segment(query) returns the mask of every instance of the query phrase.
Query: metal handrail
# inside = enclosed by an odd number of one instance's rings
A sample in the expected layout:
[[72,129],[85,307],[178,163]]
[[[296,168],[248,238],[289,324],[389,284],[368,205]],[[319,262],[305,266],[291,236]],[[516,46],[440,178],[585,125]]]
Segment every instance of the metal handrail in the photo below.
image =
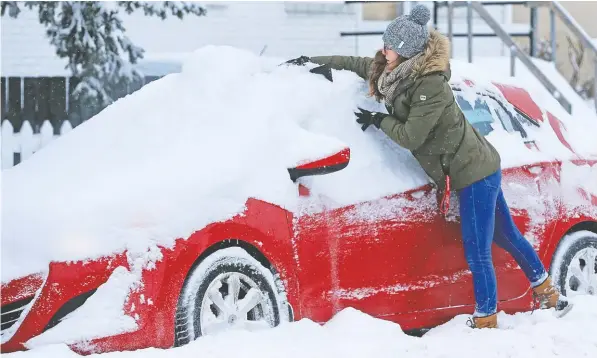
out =
[[[357,36],[376,36],[383,35],[384,31],[344,31],[340,32],[340,37]],[[499,37],[494,33],[473,33],[472,35],[475,37],[485,38],[490,37]],[[528,37],[530,33],[518,32],[507,33],[510,37]],[[467,37],[470,35],[467,33],[453,33],[451,37]]]
[[[510,49],[513,61],[516,56],[553,96],[568,113],[572,113],[572,108],[571,104],[560,92],[553,84],[532,61],[530,56],[525,53],[525,51],[518,46],[509,35],[485,8],[482,3],[478,2],[467,1],[465,5],[469,7],[469,15],[471,10],[475,10],[487,24]],[[471,44],[472,40],[469,36],[469,62],[471,59],[472,54]],[[471,27],[469,23],[469,32]],[[512,62],[512,66],[515,64]]]
[[[557,15],[573,34],[580,40],[584,47],[592,51],[594,55],[594,84],[593,99],[596,113],[597,111],[597,45],[572,16],[558,1],[514,1],[512,2],[504,2],[503,4],[510,3],[520,5],[526,5],[532,8],[535,8],[544,6],[549,8],[550,12],[550,31],[553,61],[555,64],[555,59],[556,53],[555,49],[556,45],[555,32],[555,15]],[[561,99],[555,95],[562,95],[556,90],[549,89],[552,87],[544,82],[545,77],[541,72],[539,76],[533,69],[529,67],[527,63],[522,58],[522,53],[519,48],[510,46],[513,59],[515,51],[517,56],[550,91],[563,106]],[[495,2],[471,2],[442,2],[442,5],[447,5],[450,10],[451,7],[472,6],[479,13],[477,9],[481,8],[490,19],[491,15],[483,8],[483,5],[495,5]],[[471,38],[469,35],[469,62],[471,58],[470,45],[471,47]],[[500,28],[503,35],[505,33],[496,21],[492,21]],[[531,41],[531,51],[534,52],[533,43],[536,41]],[[513,41],[506,41],[500,36],[507,45]],[[512,73],[514,69],[514,61],[511,65]],[[487,19],[480,14],[487,23]]]
[[[596,113],[597,111],[597,46],[590,37],[578,23],[574,19],[566,9],[557,1],[550,1],[548,2],[542,2],[536,6],[540,6],[546,4],[550,10],[550,15],[554,13],[557,15],[568,28],[582,43],[584,47],[589,49],[593,52],[594,58],[594,84],[593,97]],[[552,34],[552,46],[555,46],[555,38],[554,29],[555,25],[553,20],[551,20]]]
[[[555,14],[561,19],[584,46],[593,52],[595,72],[594,77],[594,97],[595,109],[597,113],[597,45],[561,4],[557,1],[434,1],[434,27],[437,28],[437,9],[444,6],[448,8],[448,34],[451,46],[453,37],[468,37],[468,60],[472,63],[472,41],[474,37],[499,37],[505,45],[509,46],[511,57],[511,75],[514,75],[515,61],[517,57],[566,110],[569,114],[573,111],[571,104],[534,63],[531,59],[535,52],[537,17],[536,8],[546,6],[550,11],[550,31],[552,51],[552,62],[555,63],[556,53],[555,48],[556,44],[555,33]],[[486,5],[525,5],[531,8],[531,29],[529,33],[507,33],[483,6]],[[468,7],[468,18],[467,25],[469,31],[465,34],[454,34],[452,25],[453,7]],[[472,32],[472,13],[474,9],[496,34],[494,35],[486,33],[476,34]],[[524,51],[513,41],[511,37],[520,37],[529,35],[531,57]],[[384,31],[346,31],[339,35],[344,36],[380,35]],[[368,1],[345,1],[345,3],[359,3]]]
[[[433,13],[433,25],[435,29],[438,29],[438,10],[441,8],[446,7],[448,11],[448,26],[452,26],[453,13],[453,9],[457,7],[466,7],[467,5],[465,1],[461,1],[457,2],[453,1],[433,1],[434,10]],[[531,8],[530,21],[530,30],[527,32],[522,32],[508,33],[512,37],[528,37],[530,45],[530,55],[535,57],[537,29],[536,22],[537,22],[536,11]],[[481,1],[480,3],[485,6],[523,5],[528,6],[530,1]],[[498,37],[494,34],[478,33],[466,33],[462,34],[452,34],[452,37],[467,37],[472,36],[473,38],[480,37]],[[447,29],[451,33],[451,28]]]
[[597,46],[590,37],[563,6],[559,2],[555,1],[552,1],[548,3],[551,10],[552,8],[560,18],[579,39],[580,39],[584,46],[590,48],[593,52],[597,54]]

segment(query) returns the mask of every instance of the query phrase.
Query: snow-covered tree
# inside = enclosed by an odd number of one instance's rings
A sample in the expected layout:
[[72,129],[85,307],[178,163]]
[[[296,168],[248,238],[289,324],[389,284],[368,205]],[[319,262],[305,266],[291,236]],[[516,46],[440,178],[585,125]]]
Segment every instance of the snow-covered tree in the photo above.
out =
[[585,58],[585,48],[580,41],[574,42],[571,37],[567,35],[566,37],[568,42],[568,56],[569,62],[572,68],[572,74],[569,82],[572,87],[582,98],[586,99],[593,98],[595,89],[594,84],[594,78],[582,78],[581,71]]
[[[536,53],[535,57],[550,62],[553,60],[553,56],[551,42],[551,41],[547,40],[549,39],[541,38],[538,43],[536,49]],[[556,43],[556,50],[557,48],[558,47]]]
[[141,80],[141,74],[134,66],[143,56],[143,49],[135,45],[125,34],[125,29],[120,17],[122,10],[128,14],[140,9],[148,16],[157,16],[164,20],[170,15],[183,19],[185,15],[205,16],[206,12],[202,6],[185,2],[155,2],[133,1],[103,2],[91,1],[87,2],[73,1],[52,2],[48,1],[31,1],[25,2],[1,1],[1,14],[17,18],[22,6],[37,11],[40,23],[44,25],[50,43],[55,46],[57,55],[68,60],[68,68],[72,75],[80,80],[73,93],[74,96],[82,105],[100,110],[115,100],[117,96],[116,90]]

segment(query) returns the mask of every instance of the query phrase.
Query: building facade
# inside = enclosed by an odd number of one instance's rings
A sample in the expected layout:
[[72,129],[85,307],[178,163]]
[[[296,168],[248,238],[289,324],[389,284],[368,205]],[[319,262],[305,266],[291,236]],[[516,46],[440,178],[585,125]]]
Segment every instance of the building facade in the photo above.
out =
[[[570,45],[568,38],[572,40],[574,47],[578,48],[578,41],[561,20],[556,17],[555,26],[557,49],[555,54],[556,58],[556,66],[565,77],[570,79],[574,71],[574,60],[572,60],[570,55],[574,52]],[[597,1],[564,1],[560,3],[591,38],[593,38],[597,44]],[[580,67],[579,80],[582,82],[589,82],[595,75],[595,56],[589,51],[585,51],[583,60]],[[545,8],[538,8],[538,38],[549,41],[550,37],[550,17],[549,10]],[[529,11],[528,7],[519,5],[513,7],[513,22],[518,23],[523,22],[528,16]]]

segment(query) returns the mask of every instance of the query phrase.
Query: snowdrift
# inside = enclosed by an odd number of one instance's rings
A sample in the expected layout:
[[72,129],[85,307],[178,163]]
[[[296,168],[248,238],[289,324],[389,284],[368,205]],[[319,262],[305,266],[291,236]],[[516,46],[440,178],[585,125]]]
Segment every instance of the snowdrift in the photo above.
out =
[[[597,318],[597,296],[579,296],[574,299],[575,307],[569,314],[560,319],[554,318],[553,309],[509,315],[499,312],[499,329],[474,330],[466,326],[467,315],[458,316],[449,322],[433,329],[420,338],[405,335],[398,324],[374,318],[352,308],[343,309],[328,323],[323,326],[306,319],[260,332],[234,331],[225,332],[219,335],[205,336],[183,347],[166,350],[151,348],[128,352],[103,353],[101,357],[144,358],[228,357],[240,355],[247,358],[308,357],[318,358],[343,357],[447,357],[478,358],[481,351],[486,358],[569,357],[597,357],[597,339],[594,332],[594,323]],[[67,358],[80,357],[63,344],[42,347],[29,351],[7,355],[12,358],[62,357]]]

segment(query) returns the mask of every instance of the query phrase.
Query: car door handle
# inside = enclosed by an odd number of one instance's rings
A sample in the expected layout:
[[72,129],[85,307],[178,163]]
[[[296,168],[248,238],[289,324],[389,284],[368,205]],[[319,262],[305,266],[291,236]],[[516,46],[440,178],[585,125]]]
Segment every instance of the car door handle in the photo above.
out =
[[539,165],[532,165],[528,166],[523,166],[523,167],[528,173],[532,174],[537,175],[543,172],[545,169],[543,166]]
[[422,198],[430,193],[432,189],[431,187],[424,187],[426,188],[419,189],[414,191],[407,194],[407,196],[409,199],[410,200],[415,201]]

